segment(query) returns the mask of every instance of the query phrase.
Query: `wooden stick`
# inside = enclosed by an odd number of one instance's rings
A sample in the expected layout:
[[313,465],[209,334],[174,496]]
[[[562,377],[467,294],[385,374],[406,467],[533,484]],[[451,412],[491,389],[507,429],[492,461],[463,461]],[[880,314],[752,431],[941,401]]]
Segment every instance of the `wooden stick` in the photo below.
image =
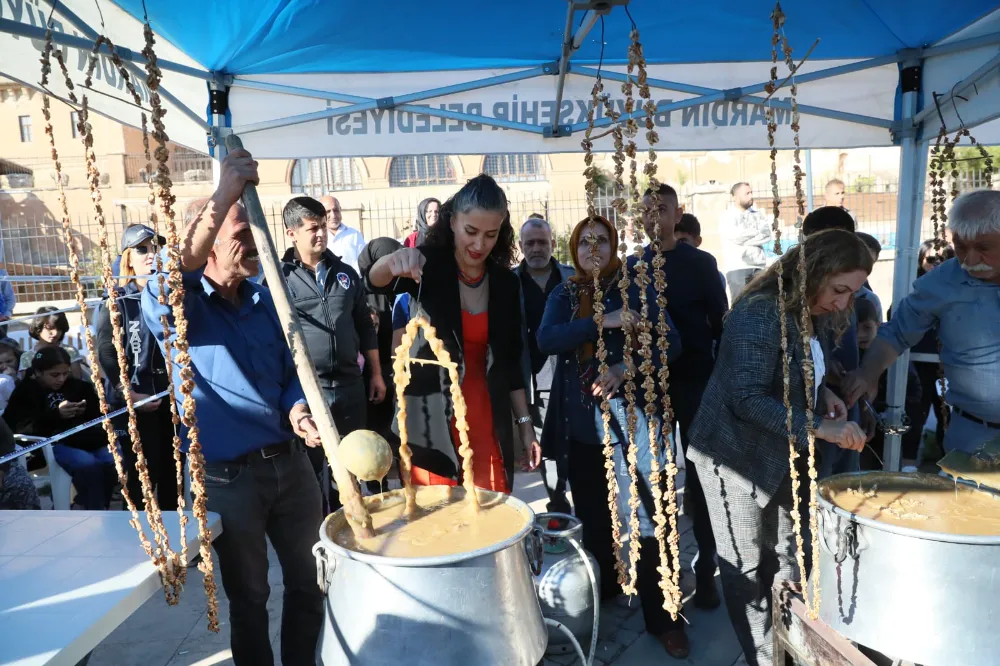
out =
[[[249,182],[245,187],[242,199],[247,210],[254,239],[257,246],[262,268],[275,304],[279,319],[285,331],[296,369],[311,412],[321,436],[325,453],[338,486],[347,520],[357,538],[370,538],[374,536],[371,519],[362,500],[356,480],[337,458],[337,450],[341,439],[336,427],[308,352],[299,316],[292,305],[289,291],[255,186]],[[224,140],[229,151],[244,148],[238,136],[231,134]]]

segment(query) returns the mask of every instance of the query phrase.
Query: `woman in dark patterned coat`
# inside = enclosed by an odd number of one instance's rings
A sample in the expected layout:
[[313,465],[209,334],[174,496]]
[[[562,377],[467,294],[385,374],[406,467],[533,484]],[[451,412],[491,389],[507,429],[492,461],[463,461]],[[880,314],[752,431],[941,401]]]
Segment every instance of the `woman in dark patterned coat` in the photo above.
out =
[[[768,666],[772,663],[771,592],[775,578],[795,578],[794,545],[787,412],[783,402],[783,369],[778,299],[778,262],[756,277],[739,296],[727,318],[716,364],[692,428],[688,455],[702,481],[716,539],[724,597],[736,633],[749,666]],[[799,326],[804,309],[810,314],[810,348],[815,367],[815,392],[808,402],[816,405],[813,423],[816,437],[859,452],[865,445],[865,435],[857,424],[847,421],[846,405],[822,384],[825,371],[824,352],[819,343],[830,329],[836,341],[847,327],[854,295],[870,274],[874,262],[866,246],[854,233],[831,229],[806,238],[806,285],[803,299],[798,268],[800,245],[787,251],[781,259],[786,314],[792,430],[800,450],[807,446],[806,398],[802,371],[804,355]],[[809,485],[803,469],[799,476]]]

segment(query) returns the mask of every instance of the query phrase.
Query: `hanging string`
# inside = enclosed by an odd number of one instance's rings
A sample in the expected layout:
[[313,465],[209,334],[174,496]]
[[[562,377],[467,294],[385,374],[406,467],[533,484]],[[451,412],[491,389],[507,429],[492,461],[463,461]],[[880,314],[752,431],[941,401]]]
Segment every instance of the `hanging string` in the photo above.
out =
[[204,576],[204,585],[208,606],[208,629],[215,632],[219,630],[217,594],[211,550],[211,534],[207,518],[207,498],[204,484],[205,470],[195,411],[193,372],[187,339],[188,322],[183,309],[184,287],[181,272],[180,236],[177,229],[173,207],[176,200],[171,191],[172,184],[168,165],[169,153],[166,145],[169,140],[163,121],[165,113],[159,93],[159,86],[162,76],[154,49],[155,37],[143,4],[145,21],[143,31],[145,44],[142,53],[146,60],[145,64],[152,111],[153,136],[158,144],[153,154],[157,162],[155,179],[156,195],[167,229],[170,301],[175,327],[173,346],[177,353],[175,360],[181,380],[180,389],[183,399],[183,422],[187,429],[191,484],[194,501],[193,511],[197,520],[201,560],[199,567]]
[[[618,582],[626,594],[635,594],[635,575],[627,575],[621,547],[621,523],[617,507],[617,498],[620,491],[615,471],[614,448],[611,442],[610,403],[607,396],[602,396],[601,408],[604,433],[602,442],[608,488],[608,501],[611,518],[616,570]],[[596,112],[601,103],[603,92],[603,81],[601,77],[604,49],[604,20],[601,16],[601,46],[597,74],[591,93],[591,102],[588,108],[587,127],[581,144],[585,151],[584,160],[585,164],[584,175],[586,179],[585,187],[590,231],[592,238],[596,229],[599,168],[594,165],[593,147],[594,141],[593,132]],[[604,297],[599,278],[599,266],[594,267],[593,317],[598,330],[596,354],[599,363],[598,374],[607,372],[607,352],[604,339]],[[639,539],[630,527],[626,547],[630,553],[637,552],[637,545],[632,544]]]

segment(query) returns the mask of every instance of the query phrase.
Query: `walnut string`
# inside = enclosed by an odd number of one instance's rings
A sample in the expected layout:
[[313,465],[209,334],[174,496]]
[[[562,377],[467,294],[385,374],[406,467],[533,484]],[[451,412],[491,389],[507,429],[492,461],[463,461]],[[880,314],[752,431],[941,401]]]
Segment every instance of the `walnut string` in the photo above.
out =
[[[169,406],[173,430],[172,439],[173,457],[175,465],[175,481],[178,489],[177,508],[181,546],[180,561],[184,565],[188,562],[189,550],[186,529],[189,519],[185,511],[187,501],[184,489],[184,461],[180,431],[181,419],[178,408],[173,379],[173,363],[172,356],[173,346],[168,316],[164,314],[160,317],[163,339],[163,347]],[[147,117],[144,111],[141,115],[141,122],[146,178],[149,189],[147,201],[151,209],[155,209],[156,201]],[[153,213],[150,217],[154,234],[155,268],[158,285],[158,301],[162,307],[167,305],[165,282],[166,278],[163,269],[163,261],[158,240],[160,236],[158,216]],[[181,566],[177,570],[178,584],[182,587],[186,583],[187,567]]]
[[[682,607],[682,595],[679,584],[680,562],[675,478],[678,472],[670,437],[673,423],[673,412],[669,393],[668,336],[665,264],[666,258],[660,247],[659,197],[655,146],[659,139],[655,126],[656,103],[652,98],[647,79],[646,63],[637,28],[633,25],[631,38],[638,74],[637,82],[645,116],[646,137],[648,145],[648,159],[644,166],[644,173],[649,179],[650,197],[655,219],[652,243],[653,252],[652,269],[658,314],[656,326],[657,340],[661,366],[657,373],[663,409],[658,429],[655,420],[655,394],[652,400],[647,387],[647,404],[645,409],[649,423],[651,466],[650,483],[654,500],[654,523],[660,558],[661,589],[664,596],[664,607],[675,620]],[[664,544],[662,473],[660,468],[657,429],[661,435],[666,461],[666,516],[670,529]],[[651,372],[651,354],[643,362]],[[644,323],[647,336],[651,324],[647,319]],[[669,545],[670,560],[665,556]],[[645,288],[640,292],[645,299]],[[643,346],[649,345],[648,337]]]
[[[778,301],[783,383],[782,398],[786,413],[786,425],[789,443],[789,459],[792,500],[791,514],[796,546],[795,554],[800,580],[805,579],[805,551],[799,504],[800,481],[797,461],[800,456],[794,426],[793,409],[790,399],[790,355],[789,350],[786,299],[782,261],[775,261],[778,290]],[[771,168],[770,180],[772,189],[772,229],[775,235],[774,250],[780,257],[782,253],[780,215],[781,200],[778,186],[777,171],[777,150],[775,146],[775,136],[777,125],[773,108],[767,103],[765,107]],[[777,6],[771,16],[774,29],[771,40],[771,58],[770,81],[764,88],[769,97],[777,91],[777,72],[779,33],[784,16]],[[803,584],[802,592],[804,601],[808,607],[808,588]]]
[[[119,365],[119,379],[128,414],[128,429],[132,442],[132,449],[136,457],[136,466],[148,522],[154,533],[166,573],[164,582],[170,584],[165,594],[169,605],[177,604],[182,581],[178,580],[179,572],[186,569],[175,552],[170,548],[169,539],[149,475],[147,461],[142,449],[136,414],[128,377],[121,314],[114,296],[116,284],[111,271],[111,255],[108,245],[108,238],[105,218],[99,207],[99,198],[94,201],[99,225],[99,240],[102,257],[103,274],[106,291],[112,296],[107,301],[113,332],[113,341]],[[96,65],[99,47],[102,42],[108,46],[112,60],[136,104],[141,105],[141,98],[134,86],[126,69],[110,39],[102,36],[95,43],[88,66],[85,87],[91,88],[91,73]]]
[[[88,360],[91,366],[91,376],[102,414],[109,412],[103,384],[100,380],[96,349],[88,323],[84,288],[79,278],[79,255],[72,233],[67,201],[63,187],[61,164],[55,144],[54,131],[51,120],[50,97],[43,95],[43,115],[46,121],[45,133],[48,137],[55,171],[62,219],[62,230],[68,254],[71,281],[75,288],[75,296],[84,324],[84,334],[88,349]],[[117,446],[117,438],[110,420],[106,418],[102,423],[108,439],[108,448],[113,457],[117,473],[123,487],[123,498],[131,515],[129,523],[138,533],[142,548],[161,572],[161,580],[167,585],[162,576],[161,561],[141,526],[137,509],[124,490],[125,478],[124,465]],[[41,85],[46,87],[51,69],[50,56],[54,53],[64,75],[69,98],[76,103],[77,98],[73,90],[73,85],[63,59],[61,49],[53,49],[52,28],[49,24],[46,33],[45,44],[41,61],[42,67]],[[94,182],[90,181],[92,193],[95,188]],[[92,152],[91,147],[86,147],[88,155]]]
[[[800,332],[803,349],[803,372],[806,395],[806,428],[808,443],[808,473],[810,480],[809,514],[811,543],[812,603],[810,609],[810,618],[815,619],[819,618],[821,591],[820,586],[818,506],[818,473],[816,467],[816,453],[814,419],[816,404],[814,365],[811,353],[812,322],[809,310],[803,307],[800,317]],[[801,302],[807,303],[807,272],[805,248],[805,236],[800,223],[805,215],[805,196],[802,186],[802,172],[800,159],[799,114],[797,103],[797,85],[795,77],[797,67],[792,56],[792,50],[782,26],[782,50],[791,80],[790,89],[794,151],[794,175],[799,233],[798,271]],[[780,5],[776,5],[776,11],[780,12]]]
[[211,550],[211,535],[207,518],[207,500],[204,482],[204,462],[195,413],[196,405],[192,395],[194,384],[187,338],[188,322],[183,309],[184,290],[181,271],[180,237],[177,230],[173,208],[176,198],[172,195],[167,144],[169,139],[163,121],[165,113],[158,90],[162,74],[157,64],[154,34],[147,15],[143,25],[145,67],[152,111],[153,136],[158,144],[154,152],[157,163],[156,180],[156,194],[167,229],[170,302],[175,325],[173,345],[177,352],[176,361],[181,379],[180,390],[183,397],[183,422],[188,431],[191,488],[194,495],[193,510],[198,526],[201,561],[198,565],[204,576],[204,585],[208,606],[208,629],[214,632],[219,631],[217,594]]
[[[617,497],[620,491],[615,471],[614,450],[610,435],[610,404],[606,396],[602,398],[601,407],[604,436],[602,442],[608,488],[608,502],[612,525],[613,550],[615,554],[615,564],[618,583],[626,594],[635,594],[635,581],[637,576],[634,557],[631,571],[627,574],[622,552],[620,519],[618,515]],[[590,230],[592,234],[596,226],[597,211],[596,206],[598,168],[593,163],[593,132],[596,112],[603,92],[603,80],[598,76],[591,91],[592,97],[588,110],[588,125],[581,145],[585,151],[585,184]],[[598,329],[597,356],[599,363],[599,373],[607,372],[606,349],[603,338],[604,320],[603,294],[599,282],[599,267],[594,269],[593,317]],[[638,540],[630,530],[627,547],[631,553],[633,548],[632,542]],[[632,488],[637,487],[633,475]]]
[[[393,367],[396,378],[396,392],[399,409],[397,416],[400,439],[401,470],[406,490],[407,514],[415,508],[415,492],[412,487],[411,452],[407,442],[406,415],[404,392],[411,378],[410,363],[416,363],[438,365],[446,369],[449,376],[449,387],[460,444],[457,450],[462,459],[462,483],[470,506],[478,513],[480,506],[473,475],[473,452],[468,434],[467,405],[461,390],[458,364],[452,360],[442,341],[437,337],[435,329],[424,316],[416,316],[408,322],[394,360]],[[421,330],[436,360],[417,359],[410,356],[411,347]]]

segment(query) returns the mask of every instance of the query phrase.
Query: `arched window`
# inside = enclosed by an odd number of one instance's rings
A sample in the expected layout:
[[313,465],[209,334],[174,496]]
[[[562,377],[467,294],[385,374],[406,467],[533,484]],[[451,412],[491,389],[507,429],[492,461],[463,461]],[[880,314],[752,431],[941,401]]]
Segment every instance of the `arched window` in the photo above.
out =
[[390,163],[389,172],[389,179],[391,187],[401,187],[456,183],[457,179],[450,157],[443,155],[408,155],[393,158]]
[[518,182],[541,181],[546,179],[545,161],[541,156],[534,154],[516,153],[514,154],[492,154],[485,157],[483,165],[483,172],[491,176],[499,182]]
[[317,197],[333,191],[355,190],[363,187],[360,171],[353,158],[322,158],[320,159],[303,159],[295,161],[292,168],[291,177],[291,192]]

